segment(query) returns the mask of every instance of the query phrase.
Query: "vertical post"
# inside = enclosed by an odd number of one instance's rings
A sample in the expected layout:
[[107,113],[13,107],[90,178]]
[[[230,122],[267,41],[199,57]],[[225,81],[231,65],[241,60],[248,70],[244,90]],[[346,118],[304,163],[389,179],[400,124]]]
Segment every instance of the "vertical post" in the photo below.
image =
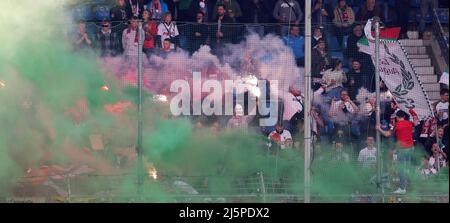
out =
[[266,191],[264,179],[263,172],[261,172],[263,171],[259,172],[261,187],[262,193],[263,203],[267,202],[266,201]]
[[68,197],[67,199],[69,204],[71,201],[71,185],[70,178],[70,174],[68,174],[66,175],[67,183],[67,189],[68,193]]
[[[375,85],[376,91],[376,123],[380,125],[380,85],[379,64],[379,58],[380,50],[379,52],[380,44],[379,36],[380,32],[380,21],[378,17],[374,17],[375,27],[375,81],[376,87]],[[376,167],[377,171],[376,175],[377,179],[377,188],[379,192],[383,193],[382,182],[381,183],[382,169],[382,155],[381,142],[380,144],[381,139],[380,132],[376,130],[376,147],[377,151],[376,156],[376,162],[377,166]],[[383,195],[382,198],[384,199]]]
[[311,103],[312,99],[311,94],[311,1],[305,1],[305,64],[305,70],[304,93],[305,98],[304,103],[304,203],[310,203],[310,153],[312,140],[311,139]]
[[142,135],[142,78],[142,69],[143,55],[142,51],[143,45],[143,38],[142,21],[139,21],[138,30],[139,41],[138,42],[138,120],[137,143],[137,149],[136,147],[138,158],[138,164],[137,169],[138,177],[138,193],[142,198],[143,189],[142,191],[144,180],[144,176],[145,170],[144,172],[143,158]]

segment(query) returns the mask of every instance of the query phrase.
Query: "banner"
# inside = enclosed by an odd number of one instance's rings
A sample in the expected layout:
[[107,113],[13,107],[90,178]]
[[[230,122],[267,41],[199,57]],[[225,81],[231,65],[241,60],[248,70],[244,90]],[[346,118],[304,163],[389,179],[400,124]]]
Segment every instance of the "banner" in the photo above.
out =
[[[387,38],[381,39],[380,44],[379,66],[380,76],[402,110],[406,112],[412,107],[417,113],[420,120],[422,120],[432,116],[432,112],[428,97],[424,91],[418,78],[398,41],[392,38],[398,33],[398,29],[390,29],[385,31],[388,33],[395,33]],[[361,38],[358,42],[358,46],[360,51],[370,55],[375,65],[375,50],[373,38],[371,30],[371,21],[369,20],[364,28],[366,37]]]
[[[419,80],[399,43],[397,41],[390,43],[380,43],[380,59],[379,66],[380,76],[392,94],[402,110],[407,111],[412,107],[417,113],[420,120],[422,120],[432,116],[432,110],[427,96],[423,89]],[[373,53],[372,60],[375,62]]]

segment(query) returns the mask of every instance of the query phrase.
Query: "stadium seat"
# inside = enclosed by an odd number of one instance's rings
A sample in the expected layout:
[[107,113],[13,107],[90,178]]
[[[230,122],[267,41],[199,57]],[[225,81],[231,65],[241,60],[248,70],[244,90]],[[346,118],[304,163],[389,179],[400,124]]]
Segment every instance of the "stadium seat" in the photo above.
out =
[[352,8],[354,12],[355,17],[357,15],[358,15],[360,8],[359,6],[353,6]]
[[412,0],[410,4],[411,7],[414,8],[418,8],[419,10],[420,6],[420,0]]
[[346,65],[344,56],[342,52],[340,51],[330,51],[330,56],[333,58],[339,59],[343,64],[344,66]]
[[[433,17],[431,13],[427,13],[426,17],[425,18],[425,22],[427,23],[431,23],[433,21]],[[421,13],[419,12],[417,12],[416,15],[416,22],[420,22],[420,21],[422,17]]]
[[343,49],[347,48],[347,43],[349,36],[347,35],[346,34],[343,38]]
[[331,51],[340,50],[340,47],[337,39],[335,35],[331,34],[327,36],[328,49]]
[[414,11],[411,11],[409,15],[408,22],[411,23],[416,23],[416,16]]
[[76,21],[83,20],[90,20],[94,19],[94,17],[92,11],[91,5],[79,5],[81,6],[76,6],[73,10],[73,14],[74,18]]
[[438,13],[439,21],[442,23],[448,23],[449,17],[449,13],[448,9],[438,9]]
[[110,2],[107,0],[90,0],[91,3],[96,4],[104,4]]
[[95,16],[96,20],[100,21],[105,20],[109,20],[110,18],[110,7],[105,5],[95,6]]

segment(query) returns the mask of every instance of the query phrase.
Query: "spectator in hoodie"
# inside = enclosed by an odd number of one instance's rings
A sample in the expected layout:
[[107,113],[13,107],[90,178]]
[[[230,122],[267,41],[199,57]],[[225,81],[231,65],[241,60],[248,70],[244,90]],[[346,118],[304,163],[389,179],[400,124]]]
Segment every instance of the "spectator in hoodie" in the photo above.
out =
[[277,23],[285,24],[281,26],[281,31],[280,29],[281,36],[286,36],[289,30],[287,23],[292,24],[299,25],[302,20],[303,16],[303,12],[302,11],[299,3],[295,0],[278,0],[276,4],[275,5],[273,12],[273,17],[279,22]]
[[273,15],[276,20],[280,23],[293,23],[298,25],[302,20],[303,16],[303,12],[301,10],[300,4],[295,0],[278,0],[273,11]]
[[333,24],[334,22],[335,33],[339,44],[342,48],[343,37],[351,32],[351,27],[355,21],[355,17],[352,8],[347,5],[346,0],[339,0],[337,5],[335,9],[334,10],[334,17]]

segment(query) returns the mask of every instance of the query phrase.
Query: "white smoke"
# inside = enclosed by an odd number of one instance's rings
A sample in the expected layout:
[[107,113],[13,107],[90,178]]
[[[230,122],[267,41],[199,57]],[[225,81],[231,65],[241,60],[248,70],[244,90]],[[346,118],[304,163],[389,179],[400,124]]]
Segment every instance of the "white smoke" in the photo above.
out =
[[[303,92],[303,76],[301,76],[301,69],[296,66],[295,60],[291,50],[286,46],[280,38],[274,35],[268,35],[262,38],[255,34],[249,34],[245,40],[238,44],[225,44],[224,55],[220,58],[213,54],[209,46],[203,46],[191,56],[186,52],[182,50],[175,51],[169,54],[164,58],[157,54],[154,54],[144,61],[143,75],[144,85],[151,93],[161,93],[161,89],[168,89],[174,80],[192,80],[192,72],[201,72],[202,82],[208,79],[225,80],[235,80],[239,78],[250,74],[255,76],[259,79],[278,80],[279,95],[286,93],[291,85]],[[126,82],[136,83],[137,79],[137,68],[132,71],[122,69],[123,60],[116,58],[106,59],[104,65],[107,70],[114,72]]]

